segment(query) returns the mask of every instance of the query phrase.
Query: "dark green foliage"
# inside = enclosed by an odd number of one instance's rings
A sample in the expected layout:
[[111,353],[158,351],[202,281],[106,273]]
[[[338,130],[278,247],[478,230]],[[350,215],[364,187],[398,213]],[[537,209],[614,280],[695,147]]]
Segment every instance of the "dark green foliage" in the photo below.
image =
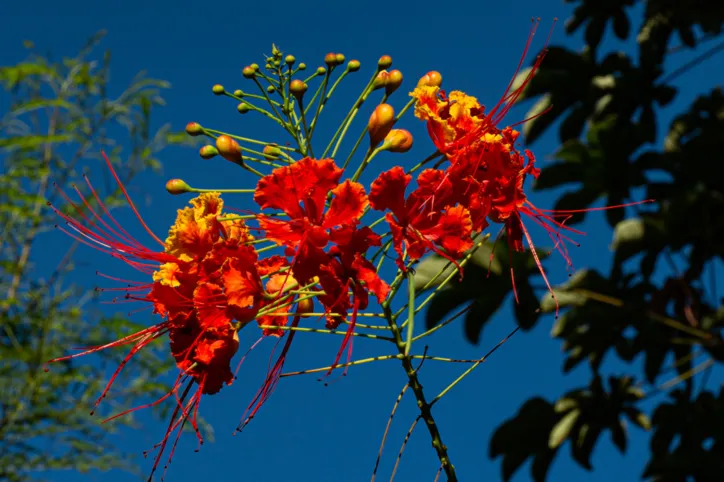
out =
[[[490,456],[501,458],[503,479],[507,481],[526,460],[532,459],[532,479],[544,482],[550,464],[565,443],[571,446],[570,456],[581,466],[590,470],[592,454],[604,432],[622,453],[628,446],[626,421],[651,432],[651,451],[644,473],[623,476],[661,482],[690,480],[704,482],[724,480],[724,394],[705,376],[695,385],[695,376],[720,367],[724,359],[724,306],[711,279],[712,261],[724,259],[724,95],[721,88],[703,79],[695,102],[675,113],[669,126],[660,123],[659,112],[679,94],[673,82],[699,64],[724,51],[721,34],[724,23],[724,2],[710,1],[646,0],[643,19],[628,17],[635,0],[566,0],[577,5],[566,25],[569,34],[583,27],[587,44],[580,54],[559,46],[551,47],[536,76],[527,86],[520,100],[535,100],[527,118],[550,108],[549,112],[526,123],[523,128],[528,143],[534,142],[560,118],[560,145],[535,184],[536,189],[566,188],[555,206],[559,209],[583,209],[602,199],[609,206],[652,197],[656,202],[631,208],[634,218],[624,219],[625,210],[607,211],[607,220],[613,231],[611,272],[581,271],[555,290],[563,312],[553,325],[552,336],[561,341],[565,354],[564,373],[586,361],[592,377],[588,387],[567,393],[555,403],[536,398],[524,402],[517,414],[499,427],[491,438]],[[429,309],[428,324],[438,324],[447,313],[473,302],[465,323],[467,337],[476,343],[484,326],[511,292],[506,254],[495,258],[492,279],[483,280],[487,267],[484,253],[463,281],[444,292]],[[514,257],[519,291],[524,294],[515,313],[536,313],[519,324],[530,328],[542,313],[552,313],[556,306],[548,293],[539,303],[531,295],[528,277],[537,273],[525,259]],[[608,356],[627,363],[643,359],[643,371],[635,368],[603,385],[602,363]],[[636,56],[604,51],[600,40],[610,33],[639,47]],[[674,53],[696,48],[691,62],[680,62]],[[434,257],[421,263],[422,272],[426,263],[441,263]],[[583,212],[566,223],[582,221]],[[635,38],[630,30],[641,25]],[[529,71],[523,71],[517,81],[521,82]],[[652,400],[644,410],[641,400]]]

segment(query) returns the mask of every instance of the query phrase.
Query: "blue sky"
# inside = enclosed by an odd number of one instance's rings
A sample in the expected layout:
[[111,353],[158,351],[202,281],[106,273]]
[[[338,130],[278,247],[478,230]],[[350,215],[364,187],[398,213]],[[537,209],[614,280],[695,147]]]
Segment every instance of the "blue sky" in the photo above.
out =
[[[22,40],[28,39],[58,55],[73,55],[89,35],[104,27],[110,33],[100,47],[113,50],[111,90],[119,94],[137,71],[147,69],[150,76],[171,81],[173,88],[165,94],[168,105],[157,112],[154,122],[181,129],[189,120],[245,136],[280,142],[287,141],[273,123],[252,114],[240,117],[232,100],[212,95],[212,84],[251,90],[240,69],[252,62],[261,63],[272,42],[312,68],[322,64],[324,54],[333,50],[362,61],[362,70],[345,81],[325,111],[318,138],[330,135],[362,88],[380,55],[390,54],[406,80],[391,101],[399,109],[419,76],[432,69],[443,73],[445,88],[464,90],[490,106],[498,100],[516,66],[534,16],[543,18],[532,52],[541,48],[553,18],[566,19],[572,9],[561,1],[476,2],[433,2],[428,0],[389,2],[262,2],[138,1],[115,2],[38,0],[29,11],[21,1],[3,6],[0,64],[6,65],[24,59]],[[389,411],[406,378],[396,360],[353,368],[345,379],[325,388],[314,376],[286,378],[252,424],[239,436],[230,435],[262,379],[272,343],[266,343],[250,356],[234,385],[203,401],[201,411],[214,427],[216,440],[194,454],[195,438],[190,434],[181,441],[166,480],[353,481],[369,480]],[[543,317],[533,331],[516,336],[434,408],[434,413],[461,481],[500,480],[500,462],[487,459],[488,443],[493,430],[531,395],[552,399],[589,381],[589,369],[585,365],[563,377],[560,344],[548,336],[553,317]],[[176,148],[163,152],[163,177],[148,173],[137,178],[129,188],[154,232],[163,234],[188,198],[168,196],[163,187],[166,178],[182,178],[194,186],[214,188],[252,187],[255,178],[218,158],[203,162],[193,150]],[[548,473],[551,482],[638,480],[647,454],[646,435],[632,427],[628,454],[621,456],[604,433],[591,460],[596,470],[590,475],[571,461],[566,446]],[[480,346],[469,346],[455,324],[430,341],[430,355],[479,358],[515,326],[509,302],[486,328]],[[411,438],[397,474],[398,481],[434,480],[438,464],[425,429],[421,424]],[[582,247],[573,252],[576,267],[608,270],[610,234],[601,214],[588,215]],[[294,370],[329,365],[336,352],[340,338],[300,334],[290,354],[286,369]],[[163,435],[164,425],[141,416],[143,428],[121,431],[110,438],[123,452],[138,454],[144,471],[152,465],[139,456]],[[397,413],[378,478],[388,480],[400,444],[417,411],[410,393]],[[678,110],[724,72],[724,68],[711,61],[677,83],[683,92],[671,108]],[[380,170],[398,163],[409,166],[431,151],[421,124],[409,115],[401,126],[412,131],[417,142],[410,156],[381,155],[375,160]],[[74,281],[90,288],[96,285],[95,269],[116,273],[114,262],[83,249]],[[420,376],[430,397],[443,389],[464,367],[427,362]],[[60,482],[102,480],[106,482],[134,480],[130,474],[115,471],[104,474],[48,474],[48,479]],[[557,129],[553,129],[533,146],[543,166],[557,145]],[[566,38],[560,21],[550,41],[577,50],[583,45],[580,35]],[[391,353],[390,348],[360,341],[355,344],[355,357]],[[563,260],[555,256],[546,263],[553,284],[566,280]],[[242,209],[251,207],[248,195],[226,196],[227,204]],[[538,207],[550,207],[555,199],[552,193],[531,195]],[[605,366],[606,373],[625,374],[627,367],[613,361]],[[515,475],[514,482],[529,481],[528,463]],[[52,231],[43,242],[56,245],[67,241]],[[521,120],[527,107],[512,110],[510,121]],[[54,261],[53,252],[44,252],[35,262]],[[604,44],[619,47],[608,31]],[[242,332],[242,344],[254,341],[250,334]],[[540,231],[534,235],[544,245],[546,236]],[[356,128],[369,116],[369,104]],[[676,66],[688,57],[675,57]]]

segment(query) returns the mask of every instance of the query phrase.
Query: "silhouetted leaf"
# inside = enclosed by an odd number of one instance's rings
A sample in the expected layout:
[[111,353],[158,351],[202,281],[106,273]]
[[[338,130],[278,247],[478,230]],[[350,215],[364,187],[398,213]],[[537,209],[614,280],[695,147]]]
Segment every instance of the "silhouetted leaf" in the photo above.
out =
[[574,409],[565,415],[553,428],[550,433],[548,445],[550,449],[555,449],[566,439],[567,439],[580,414],[580,410]]

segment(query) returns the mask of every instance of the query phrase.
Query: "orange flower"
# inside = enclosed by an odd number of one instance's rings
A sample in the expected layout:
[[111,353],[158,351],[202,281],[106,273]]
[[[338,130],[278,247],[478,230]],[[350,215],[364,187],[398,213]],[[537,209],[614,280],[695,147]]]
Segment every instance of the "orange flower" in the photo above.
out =
[[[219,221],[223,216],[223,202],[218,193],[205,193],[190,201],[192,206],[180,210],[165,242],[153,234],[139,214],[107,158],[107,165],[141,224],[162,249],[155,251],[147,248],[133,238],[113,217],[89,182],[88,186],[100,209],[94,209],[89,201],[76,189],[82,204],[73,203],[61,190],[61,195],[74,209],[76,217],[69,216],[54,208],[55,212],[65,220],[69,229],[60,228],[76,240],[120,259],[151,278],[150,282],[135,283],[120,289],[126,292],[126,299],[150,302],[163,321],[122,339],[75,354],[55,359],[50,362],[66,360],[107,348],[131,344],[131,351],[114,373],[95,405],[104,398],[117,376],[134,354],[159,337],[169,334],[171,353],[180,371],[171,391],[150,405],[155,405],[172,396],[177,400],[174,412],[153,467],[154,472],[171,434],[182,427],[188,421],[196,432],[200,444],[203,440],[198,430],[197,415],[202,395],[215,393],[235,379],[229,365],[239,346],[238,330],[253,319],[267,300],[260,277],[279,270],[287,261],[280,257],[262,262],[249,242],[254,239],[241,219]],[[283,318],[274,322],[280,324],[285,322]],[[192,394],[191,387],[195,384],[197,388]],[[112,417],[124,415],[135,408]]]

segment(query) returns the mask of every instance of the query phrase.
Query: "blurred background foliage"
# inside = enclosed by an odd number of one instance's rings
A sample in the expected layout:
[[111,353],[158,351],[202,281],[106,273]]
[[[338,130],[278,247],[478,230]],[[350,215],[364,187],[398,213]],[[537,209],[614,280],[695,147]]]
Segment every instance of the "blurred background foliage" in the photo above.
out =
[[[612,232],[612,267],[609,273],[579,270],[564,284],[554,288],[563,311],[553,325],[551,335],[561,341],[566,357],[562,370],[565,374],[583,362],[590,366],[590,384],[550,400],[531,398],[498,427],[490,439],[489,457],[501,459],[502,475],[506,482],[529,460],[532,480],[544,482],[551,463],[567,444],[574,461],[590,471],[593,451],[604,432],[623,454],[627,448],[627,427],[632,424],[650,432],[650,457],[643,474],[630,475],[659,482],[724,481],[724,386],[707,376],[724,362],[724,304],[717,291],[716,266],[724,254],[724,92],[709,79],[701,79],[702,90],[686,111],[676,113],[670,125],[659,125],[660,113],[679,93],[672,82],[723,50],[724,1],[682,0],[565,0],[576,5],[564,27],[569,35],[583,28],[586,45],[579,53],[560,46],[551,46],[538,72],[519,101],[533,103],[526,117],[548,112],[522,125],[528,145],[557,124],[560,145],[534,185],[536,190],[565,188],[555,208],[568,210],[654,198],[657,202],[636,207],[634,218],[624,219],[624,209],[605,211]],[[429,327],[464,308],[466,338],[477,344],[486,323],[511,293],[508,254],[500,241],[490,265],[491,246],[475,257],[474,272],[436,298],[427,313]],[[524,330],[534,327],[541,313],[553,313],[556,304],[548,293],[538,301],[529,278],[540,276],[529,255],[512,257],[520,303],[516,308],[517,323]],[[635,45],[636,55],[599,49],[602,36],[610,34]],[[615,357],[628,364],[628,373],[605,377],[600,368],[606,356]],[[433,256],[423,261],[417,271],[418,286],[423,286],[442,261]],[[698,54],[682,66],[674,56],[689,48]],[[643,18],[632,18],[631,8],[643,2]],[[475,281],[485,277],[488,271],[501,282]],[[568,226],[583,221],[585,212],[567,221]]]
[[[0,68],[3,104],[7,106],[0,119],[0,250],[0,453],[0,480],[20,481],[33,480],[47,470],[134,469],[133,463],[106,441],[107,432],[135,424],[133,416],[123,417],[111,424],[100,425],[103,416],[168,393],[168,387],[157,381],[157,374],[171,368],[170,362],[157,347],[137,354],[134,372],[115,387],[94,418],[88,414],[109,373],[126,355],[122,349],[98,353],[95,364],[66,362],[44,369],[45,361],[68,353],[68,348],[108,343],[142,328],[124,317],[102,317],[96,293],[73,285],[66,279],[74,267],[72,247],[57,266],[35,266],[34,252],[53,248],[42,235],[59,221],[46,202],[59,204],[59,187],[72,194],[74,184],[88,192],[82,175],[95,164],[102,163],[100,152],[104,149],[125,182],[144,170],[160,168],[156,154],[166,146],[189,142],[184,133],[172,133],[168,125],[152,131],[151,114],[164,103],[162,92],[170,86],[167,82],[146,77],[143,71],[133,78],[125,91],[113,96],[107,91],[111,60],[110,51],[96,53],[103,31],[93,36],[76,56],[55,59],[49,54],[38,54],[31,41],[24,42],[29,54],[25,61]],[[114,181],[107,176],[105,185],[94,185],[108,207],[117,206],[123,197]]]

